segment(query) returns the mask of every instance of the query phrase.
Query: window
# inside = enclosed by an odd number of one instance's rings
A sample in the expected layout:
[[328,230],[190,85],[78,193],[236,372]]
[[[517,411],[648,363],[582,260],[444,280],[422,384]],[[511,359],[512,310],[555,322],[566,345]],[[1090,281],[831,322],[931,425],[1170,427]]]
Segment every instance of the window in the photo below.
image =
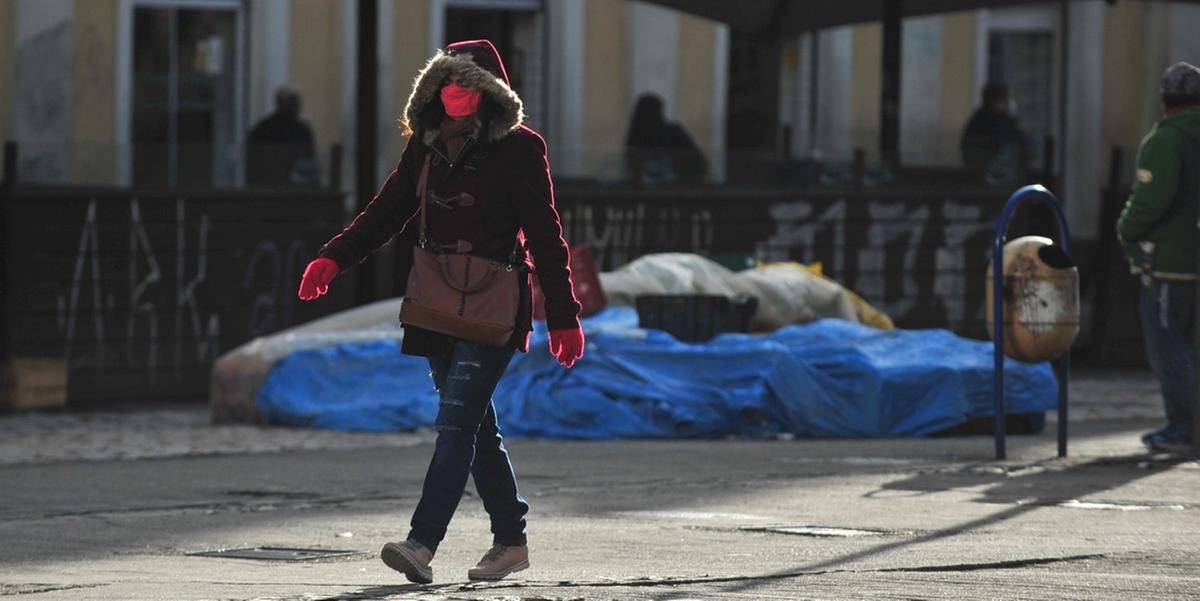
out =
[[132,148],[132,183],[139,186],[192,187],[230,186],[236,183],[241,154],[238,111],[240,95],[238,71],[240,13],[236,5],[225,8],[213,3],[198,4],[138,5],[133,8],[131,57],[132,85],[130,129]]

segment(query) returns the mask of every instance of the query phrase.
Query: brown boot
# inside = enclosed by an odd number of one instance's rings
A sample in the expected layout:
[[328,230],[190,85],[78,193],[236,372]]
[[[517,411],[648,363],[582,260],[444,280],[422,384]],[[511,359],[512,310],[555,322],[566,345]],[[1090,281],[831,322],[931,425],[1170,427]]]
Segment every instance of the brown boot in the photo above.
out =
[[507,546],[495,544],[483,557],[475,567],[469,570],[468,577],[471,581],[484,580],[500,580],[514,572],[526,569],[530,566],[527,546]]
[[428,548],[414,541],[407,540],[401,543],[386,543],[381,552],[381,558],[388,567],[403,573],[410,582],[422,584],[432,583],[433,577],[433,570],[429,565],[434,555]]

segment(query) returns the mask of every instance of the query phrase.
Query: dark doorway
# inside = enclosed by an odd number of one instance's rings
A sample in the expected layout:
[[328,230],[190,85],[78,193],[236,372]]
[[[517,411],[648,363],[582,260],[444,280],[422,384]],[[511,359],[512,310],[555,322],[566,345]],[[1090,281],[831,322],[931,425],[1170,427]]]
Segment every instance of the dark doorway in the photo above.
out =
[[766,183],[778,158],[780,76],[782,45],[777,38],[735,30],[731,30],[730,41],[727,128],[728,176],[730,183]]
[[[447,43],[471,39],[487,38],[491,41],[506,60],[510,57],[512,46],[513,12],[508,10],[496,10],[472,8],[447,8],[445,24]],[[510,70],[513,66],[506,65]]]

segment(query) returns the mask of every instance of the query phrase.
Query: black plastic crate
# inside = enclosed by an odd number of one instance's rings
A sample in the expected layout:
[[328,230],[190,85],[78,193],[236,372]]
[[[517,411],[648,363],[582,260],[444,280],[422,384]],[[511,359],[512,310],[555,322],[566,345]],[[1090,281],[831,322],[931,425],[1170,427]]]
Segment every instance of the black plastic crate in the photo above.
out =
[[715,295],[642,295],[635,298],[639,321],[639,327],[666,331],[682,342],[704,342],[721,333],[750,331],[758,301],[754,296],[740,296],[733,298]]

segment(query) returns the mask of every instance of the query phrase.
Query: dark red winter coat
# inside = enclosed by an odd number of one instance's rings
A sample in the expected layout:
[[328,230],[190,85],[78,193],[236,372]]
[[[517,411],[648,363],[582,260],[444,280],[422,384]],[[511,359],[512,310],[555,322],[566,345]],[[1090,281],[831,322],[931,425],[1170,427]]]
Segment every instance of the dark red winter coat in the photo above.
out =
[[[425,155],[432,156],[429,184],[431,202],[427,209],[429,243],[496,260],[508,260],[521,233],[522,248],[517,255],[534,269],[544,295],[549,329],[577,328],[580,305],[574,296],[569,277],[569,253],[555,205],[545,141],[537,132],[521,124],[524,117],[522,101],[511,88],[501,59],[491,42],[480,40],[452,44],[432,58],[419,75],[405,110],[404,123],[411,136],[397,166],[387,178],[379,192],[351,224],[324,246],[319,255],[335,260],[342,271],[351,268],[407,227],[419,227],[417,183]],[[445,116],[439,92],[450,74],[459,73],[465,85],[482,90],[485,97],[479,112],[481,127],[478,139],[467,141],[453,163],[439,135]],[[402,352],[420,355],[445,355],[453,343],[448,337],[406,325]],[[532,320],[532,301],[529,282],[526,277],[511,345],[526,352]]]

